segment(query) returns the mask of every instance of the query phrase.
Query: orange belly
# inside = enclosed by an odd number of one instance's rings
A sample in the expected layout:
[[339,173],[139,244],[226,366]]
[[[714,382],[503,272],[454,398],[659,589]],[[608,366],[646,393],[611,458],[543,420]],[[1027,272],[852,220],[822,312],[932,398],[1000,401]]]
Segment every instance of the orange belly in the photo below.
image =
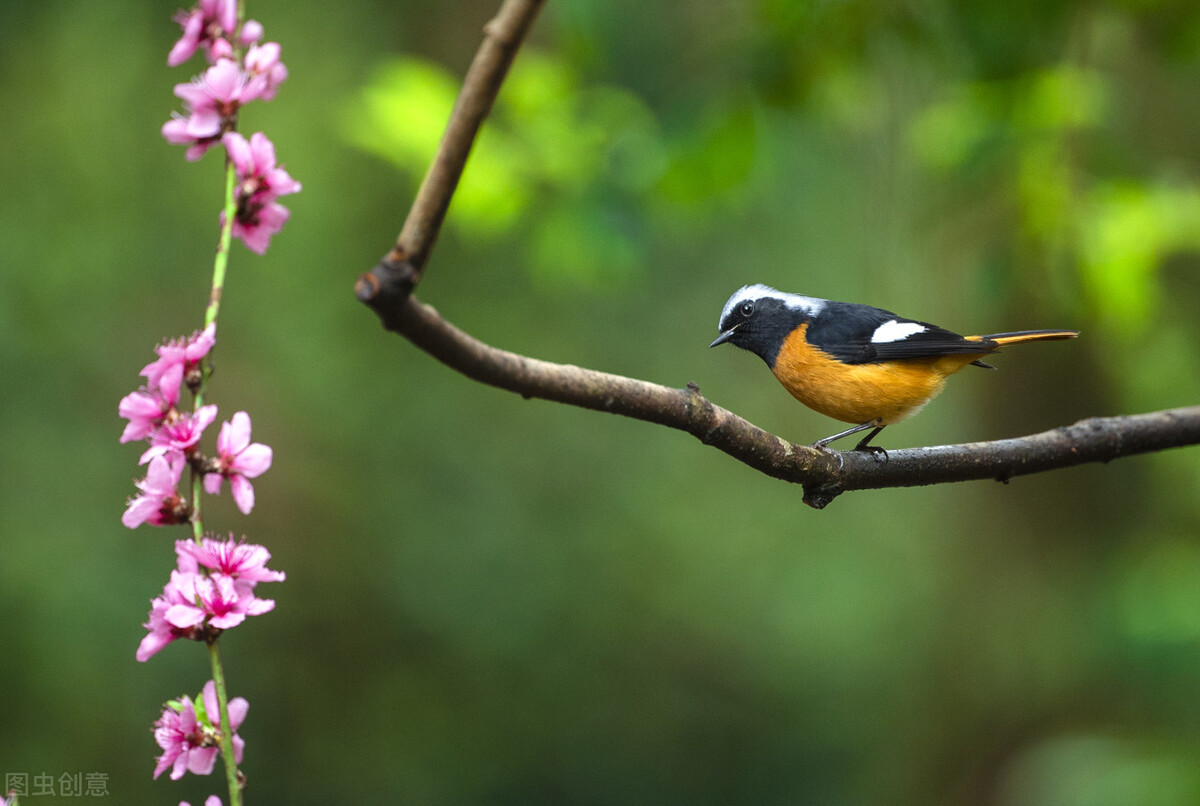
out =
[[946,378],[987,353],[909,359],[880,363],[846,364],[809,344],[806,338],[807,325],[803,325],[791,334],[782,346],[772,371],[785,389],[806,406],[834,419],[853,424],[861,424],[876,421],[881,425],[889,425],[915,414],[942,389]]

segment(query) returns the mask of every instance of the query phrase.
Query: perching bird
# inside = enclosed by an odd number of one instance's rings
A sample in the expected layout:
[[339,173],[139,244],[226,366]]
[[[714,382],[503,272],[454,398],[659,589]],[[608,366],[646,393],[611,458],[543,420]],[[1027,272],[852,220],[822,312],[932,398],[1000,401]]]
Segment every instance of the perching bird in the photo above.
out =
[[727,300],[718,323],[720,334],[709,347],[727,342],[760,355],[786,390],[804,404],[820,413],[855,426],[814,443],[814,448],[868,429],[874,429],[856,445],[856,450],[880,450],[867,444],[885,427],[913,415],[943,388],[946,378],[969,364],[995,369],[981,360],[1002,346],[1027,341],[1072,339],[1078,335],[1078,330],[1033,330],[964,337],[928,323],[905,318],[873,306],[832,301],[783,292],[761,284],[742,287]]

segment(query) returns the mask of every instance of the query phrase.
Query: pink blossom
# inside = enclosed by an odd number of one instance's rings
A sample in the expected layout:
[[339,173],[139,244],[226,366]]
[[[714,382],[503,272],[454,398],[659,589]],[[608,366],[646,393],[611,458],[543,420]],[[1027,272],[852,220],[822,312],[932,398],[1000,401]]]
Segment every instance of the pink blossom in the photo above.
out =
[[204,431],[216,419],[218,409],[216,405],[206,405],[193,412],[186,412],[164,422],[161,427],[150,435],[151,447],[139,458],[139,464],[143,464],[158,456],[170,454],[188,455],[193,452]]
[[154,726],[155,740],[163,751],[158,758],[153,776],[156,780],[166,769],[171,768],[170,778],[177,781],[188,771],[202,775],[211,773],[219,749],[214,737],[206,734],[198,719],[194,704],[186,695],[177,703],[168,703]]
[[134,482],[141,494],[129,500],[127,509],[122,517],[123,524],[132,529],[144,523],[155,525],[170,525],[184,522],[188,514],[187,506],[176,490],[186,460],[181,454],[166,456],[156,456],[150,460],[146,476],[143,480]]
[[247,616],[262,614],[274,609],[274,600],[259,599],[253,595],[253,581],[240,582],[231,577],[215,574],[208,576],[186,568],[188,564],[181,562],[184,569],[174,570],[161,595],[151,600],[151,608],[147,621],[143,625],[148,631],[140,643],[136,656],[139,661],[145,661],[177,639],[203,640],[213,634],[210,628],[218,630],[229,629],[243,622]]
[[173,405],[178,402],[181,385],[186,376],[198,370],[201,361],[211,350],[215,343],[215,323],[209,325],[202,331],[196,331],[191,336],[165,341],[154,349],[159,358],[144,367],[139,374],[146,377],[150,389],[156,389]]
[[162,135],[169,143],[189,145],[186,156],[189,161],[199,159],[228,129],[239,107],[261,96],[268,85],[269,79],[266,75],[248,75],[232,59],[222,58],[192,82],[176,84],[173,92],[183,100],[186,116],[174,118],[162,126]]
[[199,545],[189,539],[175,542],[179,569],[196,571],[201,565],[218,574],[249,583],[282,581],[286,578],[284,573],[267,569],[266,564],[271,555],[264,546],[234,540],[232,536],[224,541],[204,537]]
[[[265,568],[271,554],[263,547],[233,540],[232,535],[227,542],[205,537],[200,544],[185,540],[176,541],[177,566],[160,595],[152,600],[150,613],[144,626],[148,631],[138,648],[137,659],[144,662],[173,641],[181,638],[201,640],[212,636],[212,630],[229,629],[241,623],[248,616],[269,612],[276,605],[273,600],[256,598],[254,588],[258,582],[284,581],[286,574]],[[202,573],[201,566],[210,570]]]
[[[205,800],[204,806],[222,806],[222,802],[219,796],[215,795],[211,795]],[[184,801],[180,802],[180,806],[191,806],[189,802]]]
[[209,576],[174,571],[171,578],[187,602],[172,606],[164,614],[168,622],[182,629],[198,626],[205,621],[212,627],[223,630],[232,628],[242,623],[247,616],[259,615],[271,611],[275,605],[274,600],[256,598],[248,587],[235,585],[233,578],[216,574]]
[[159,392],[142,389],[129,394],[120,401],[118,409],[120,416],[129,420],[120,438],[120,443],[144,439],[153,434],[173,412],[173,402],[167,400]]
[[181,581],[185,581],[183,587],[190,593],[195,586],[177,571],[172,573],[170,581],[165,585],[161,595],[151,600],[151,608],[147,622],[142,625],[149,631],[139,645],[136,655],[137,661],[144,662],[175,640],[182,638],[194,639],[202,636],[196,628],[203,618],[196,622],[187,617],[191,614],[177,612],[173,614],[178,625],[168,618],[168,611],[177,606],[187,606],[192,603],[180,586]]
[[[195,703],[187,696],[166,705],[154,729],[155,739],[164,752],[157,759],[154,778],[158,777],[170,767],[172,780],[178,780],[187,772],[199,775],[209,775],[214,768],[222,730],[214,683],[210,680],[203,688],[201,696],[203,711],[197,711]],[[236,762],[241,764],[244,753],[244,741],[235,733],[244,720],[248,710],[248,702],[243,698],[237,697],[230,700],[227,706]],[[211,796],[205,803],[210,806],[216,796]]]
[[[285,207],[271,200],[257,209],[249,208],[243,214],[240,210],[232,228],[233,237],[240,238],[248,249],[256,254],[263,255],[269,247],[272,236],[282,230],[283,226],[290,217],[290,211]],[[224,223],[224,213],[221,213],[221,222]]]
[[255,478],[270,468],[274,453],[269,446],[259,443],[251,443],[251,420],[246,412],[236,412],[231,421],[224,422],[217,438],[218,462],[219,471],[205,474],[204,481],[205,490],[210,494],[219,494],[223,479],[228,478],[235,503],[244,514],[249,514],[254,505],[254,491],[249,479]]
[[237,210],[232,230],[233,235],[242,239],[246,247],[259,254],[265,253],[272,235],[281,230],[290,215],[287,209],[275,201],[278,197],[299,192],[302,186],[281,167],[277,167],[274,144],[261,132],[253,134],[249,141],[236,132],[229,132],[222,138],[229,157],[235,168],[238,182],[237,197]]
[[222,53],[226,55],[230,46],[224,37],[232,35],[237,24],[237,0],[199,0],[199,4],[189,12],[181,11],[176,14],[174,19],[182,26],[183,34],[173,47],[168,58],[168,66],[176,66],[188,60],[199,47],[203,47],[210,62],[215,62]]
[[237,173],[239,196],[255,201],[265,195],[276,197],[301,191],[300,183],[291,178],[284,168],[277,166],[275,147],[268,137],[260,131],[252,134],[249,140],[235,132],[230,132],[222,139]]
[[288,77],[288,71],[285,65],[280,61],[281,49],[280,44],[273,42],[269,42],[262,45],[253,44],[249,47],[244,58],[244,66],[247,73],[254,76],[261,76],[266,80],[259,98],[265,101],[273,100],[277,91],[278,86]]

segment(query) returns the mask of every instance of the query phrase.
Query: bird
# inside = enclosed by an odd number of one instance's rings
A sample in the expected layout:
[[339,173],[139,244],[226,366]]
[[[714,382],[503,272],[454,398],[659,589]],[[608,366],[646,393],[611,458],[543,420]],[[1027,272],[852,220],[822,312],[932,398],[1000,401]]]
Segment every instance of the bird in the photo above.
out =
[[916,414],[941,391],[948,377],[969,365],[996,369],[982,360],[1006,345],[1032,341],[1073,339],[1080,334],[1077,330],[1043,329],[963,336],[924,321],[905,318],[883,309],[863,304],[840,302],[779,291],[765,284],[744,285],[726,301],[718,323],[719,334],[709,348],[728,342],[761,357],[784,388],[808,408],[854,426],[813,443],[813,447],[822,449],[834,441],[872,428],[854,449],[881,453],[884,449],[869,444],[884,428]]

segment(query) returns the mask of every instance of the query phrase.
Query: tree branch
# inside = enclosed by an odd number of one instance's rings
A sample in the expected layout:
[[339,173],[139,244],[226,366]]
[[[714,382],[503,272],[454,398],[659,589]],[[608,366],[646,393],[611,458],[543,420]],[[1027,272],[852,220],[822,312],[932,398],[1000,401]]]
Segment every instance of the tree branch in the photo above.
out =
[[394,248],[371,271],[358,277],[356,295],[379,314],[386,329],[400,334],[448,366],[477,381],[533,397],[626,416],[682,430],[767,475],[803,485],[805,503],[820,509],[845,491],[987,479],[1006,481],[1014,476],[1200,443],[1200,406],[1125,417],[1094,418],[1038,434],[991,442],[888,451],[882,454],[813,448],[791,443],[706,400],[694,384],[679,389],[570,365],[552,363],[494,348],[466,334],[412,297],[440,228],[475,137],[494,100],[503,79],[542,2],[538,0],[506,0],[497,16],[485,28],[485,39],[471,65],[438,152],[422,184]]
[[1006,481],[1012,477],[1091,462],[1104,462],[1135,454],[1200,443],[1200,406],[1122,417],[1094,418],[1034,435],[996,441],[888,451],[884,453],[824,450],[791,443],[708,401],[694,384],[680,389],[570,365],[552,363],[495,348],[473,338],[444,319],[434,310],[409,296],[384,323],[443,363],[475,380],[531,398],[538,398],[622,415],[682,430],[765,474],[804,486],[804,502],[819,509],[845,491],[987,479]]

